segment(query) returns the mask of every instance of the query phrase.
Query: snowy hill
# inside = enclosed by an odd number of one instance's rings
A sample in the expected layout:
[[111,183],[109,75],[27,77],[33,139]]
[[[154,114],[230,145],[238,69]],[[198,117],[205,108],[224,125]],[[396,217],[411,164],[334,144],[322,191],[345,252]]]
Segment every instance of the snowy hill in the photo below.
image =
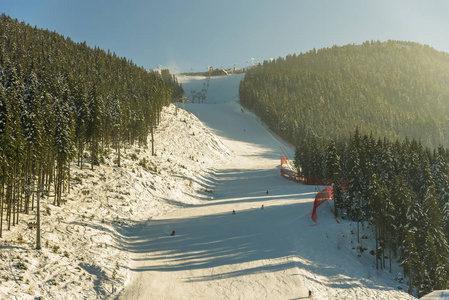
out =
[[[242,109],[238,102],[238,85],[243,75],[211,78],[206,104],[186,104],[187,112],[171,106],[163,111],[162,122],[155,132],[156,156],[151,156],[151,147],[126,149],[121,169],[114,166],[115,153],[110,152],[105,164],[92,171],[71,165],[72,189],[66,197],[67,203],[60,207],[53,206],[51,197],[43,200],[42,251],[34,251],[35,229],[26,230],[20,241],[11,239],[17,230],[23,230],[35,217],[30,215],[5,235],[1,250],[0,299],[33,299],[39,296],[50,299],[94,299],[98,298],[147,299],[303,299],[311,290],[315,299],[415,299],[406,293],[407,285],[394,279],[401,270],[393,261],[393,272],[375,269],[375,259],[369,252],[375,247],[371,239],[362,239],[359,246],[354,233],[357,224],[342,220],[337,225],[326,204],[318,208],[319,219],[315,227],[310,219],[316,188],[288,181],[279,175],[280,146],[292,157],[293,151],[274,137],[253,114]],[[181,78],[185,90],[201,89],[205,78]],[[372,236],[371,227],[365,226],[361,235]]]
[[[68,202],[60,207],[54,206],[52,198],[44,198],[41,203],[42,237],[42,251],[35,250],[36,230],[26,229],[28,221],[35,221],[35,215],[24,216],[19,225],[4,233],[0,255],[0,299],[34,299],[39,296],[49,299],[84,299],[109,298],[121,290],[128,276],[129,255],[126,238],[129,228],[140,222],[171,212],[180,208],[202,203],[202,199],[211,197],[206,191],[208,174],[215,165],[228,160],[231,154],[221,142],[190,113],[177,109],[173,105],[163,110],[161,123],[155,133],[155,148],[156,156],[151,156],[151,142],[144,148],[131,147],[122,153],[122,167],[117,169],[112,162],[116,157],[115,153],[109,153],[105,165],[100,166],[91,171],[87,162],[82,170],[72,164],[71,168],[72,180],[72,191],[64,198]],[[25,231],[20,240],[11,240],[11,236],[17,236],[17,231]]]
[[[204,203],[179,210],[150,220],[144,227],[133,229],[130,244],[132,262],[130,281],[119,299],[300,299],[305,298],[310,290],[316,299],[411,299],[415,298],[406,293],[407,285],[394,280],[400,270],[395,261],[393,273],[375,269],[375,260],[369,252],[374,246],[369,239],[363,239],[359,248],[354,234],[356,224],[342,220],[338,225],[326,205],[320,206],[318,223],[314,227],[310,218],[316,187],[300,185],[286,180],[279,175],[280,153],[279,147],[284,147],[252,113],[243,110],[238,102],[238,85],[243,75],[211,78],[206,104],[190,104],[186,106],[217,135],[226,147],[235,153],[228,163],[216,165],[207,180],[213,196]],[[205,78],[195,78],[181,77],[185,91],[200,89]],[[361,235],[372,236],[371,229],[366,225]],[[176,236],[168,236],[172,230],[176,230]],[[287,149],[288,154],[292,157],[293,149]]]

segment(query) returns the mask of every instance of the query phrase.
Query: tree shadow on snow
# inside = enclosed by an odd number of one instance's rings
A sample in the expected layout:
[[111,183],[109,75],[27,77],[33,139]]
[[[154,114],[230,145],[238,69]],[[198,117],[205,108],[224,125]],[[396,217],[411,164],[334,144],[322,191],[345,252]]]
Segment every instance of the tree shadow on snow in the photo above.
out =
[[[321,261],[321,256],[316,255],[317,248],[304,251],[309,246],[307,241],[310,237],[301,236],[301,228],[305,222],[299,212],[304,211],[311,212],[310,202],[276,206],[238,211],[235,215],[230,212],[206,215],[197,217],[156,220],[151,220],[140,232],[136,231],[126,239],[127,249],[136,254],[134,259],[137,267],[131,268],[132,271],[139,272],[151,271],[164,272],[206,269],[211,268],[211,275],[186,278],[186,282],[210,281],[262,273],[276,272],[295,268],[307,270],[311,274],[326,277],[329,281],[328,286],[334,288],[356,288],[362,282],[366,286],[379,289],[388,288],[378,282],[374,283],[359,274],[353,274],[354,268],[346,269],[332,263],[332,259]],[[235,265],[230,272],[220,273],[212,269],[217,267]],[[245,263],[257,262],[262,260],[269,263],[253,267],[245,267]],[[319,279],[310,277],[309,280],[322,284]],[[169,236],[173,229],[177,232],[175,236]],[[304,257],[299,257],[297,253],[303,253]],[[276,263],[276,259],[280,259],[284,262]],[[326,248],[326,239],[322,248]]]
[[98,293],[96,294],[100,296],[103,297],[106,295],[106,292],[101,284],[102,280],[107,278],[105,271],[101,270],[100,266],[91,265],[83,263],[80,263],[79,266],[81,267],[87,272],[92,275],[96,276],[96,278],[93,283],[94,285],[94,290]]

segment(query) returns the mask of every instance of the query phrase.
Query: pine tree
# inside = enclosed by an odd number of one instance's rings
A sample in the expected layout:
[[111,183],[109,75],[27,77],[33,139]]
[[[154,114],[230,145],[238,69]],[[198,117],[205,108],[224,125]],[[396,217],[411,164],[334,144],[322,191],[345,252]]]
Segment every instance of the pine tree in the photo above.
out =
[[12,164],[12,172],[9,178],[9,182],[7,187],[8,191],[6,195],[8,203],[8,230],[10,230],[11,220],[13,227],[18,219],[18,206],[21,200],[20,185],[21,170],[24,163],[23,157],[24,141],[24,136],[22,128],[21,115],[24,110],[24,105],[22,96],[24,89],[23,83],[15,66],[10,65],[7,70],[6,91],[6,98],[8,98],[9,107],[8,110],[10,128],[11,144],[11,151],[7,160]]
[[371,216],[374,220],[375,231],[376,253],[376,269],[379,269],[379,259],[381,262],[382,267],[382,250],[380,247],[380,238],[382,225],[384,222],[384,215],[382,209],[384,206],[382,189],[379,183],[377,174],[373,174],[371,181],[367,189],[367,197],[368,205]]
[[444,205],[442,213],[443,225],[443,231],[445,234],[447,239],[449,240],[449,202]]
[[296,166],[297,174],[300,175],[298,176],[303,175],[302,170],[302,158],[303,154],[302,147],[301,148],[299,144],[295,146],[297,147],[295,149],[294,164],[295,168]]
[[37,159],[41,152],[43,130],[42,117],[44,113],[42,110],[42,104],[41,93],[39,89],[39,83],[35,73],[31,72],[29,76],[27,76],[25,83],[25,92],[23,96],[24,104],[24,111],[22,115],[22,121],[24,134],[26,142],[26,156],[25,179],[26,179],[28,192],[26,193],[25,206],[25,213],[29,214],[30,197],[31,195],[29,191],[34,182],[36,171]]
[[8,108],[10,107],[8,99],[6,96],[6,92],[1,83],[0,85],[0,168],[0,173],[2,181],[1,183],[0,198],[0,237],[2,237],[3,225],[3,215],[4,207],[7,203],[5,192],[5,184],[7,184],[10,172],[11,166],[9,162],[9,157],[12,156],[13,147],[12,146],[12,137],[11,132],[12,130],[10,122],[10,116],[8,113]]
[[410,201],[409,205],[406,211],[407,222],[405,226],[411,229],[415,232],[415,241],[418,253],[422,253],[422,251],[425,246],[427,216],[418,200],[416,202],[416,198],[412,197],[412,201]]
[[326,178],[334,178],[335,176],[340,177],[341,172],[340,161],[340,157],[338,156],[335,141],[331,140],[327,149],[326,156]]
[[326,178],[330,178],[332,181],[333,190],[334,210],[335,216],[337,217],[340,209],[342,206],[344,200],[343,197],[343,191],[341,185],[341,175],[340,158],[337,153],[335,142],[332,140],[327,150],[326,157]]
[[88,123],[90,119],[89,113],[90,113],[87,101],[87,94],[84,86],[82,83],[78,83],[78,84],[74,86],[72,94],[73,99],[75,108],[74,107],[75,129],[75,136],[78,153],[78,164],[82,170],[83,164],[82,162],[84,147],[86,141],[87,129]]
[[[390,194],[385,182],[384,182],[382,187],[384,199],[383,200],[384,205],[383,209],[384,215],[383,220],[384,218],[384,232],[386,236],[385,238],[386,242],[386,246],[388,246],[389,252],[389,271],[391,274],[392,260],[392,250],[395,249],[396,244],[395,243],[395,236],[396,228],[395,223],[396,225],[395,218],[395,208],[391,200]],[[384,255],[381,256],[384,257]]]
[[379,158],[379,172],[380,179],[381,181],[386,183],[388,187],[391,187],[391,185],[395,172],[394,166],[395,166],[392,154],[392,150],[391,143],[385,140],[384,139],[383,146],[380,150],[380,146],[377,147],[378,151],[380,151]]
[[122,125],[121,114],[121,110],[120,103],[118,97],[117,98],[115,94],[111,96],[111,110],[112,134],[113,142],[117,151],[117,161],[119,168],[120,166],[120,147],[121,131]]
[[427,270],[424,269],[422,278],[423,276],[422,282],[419,289],[418,296],[420,298],[427,294],[432,292],[433,290],[432,285],[432,281],[427,271]]
[[[432,172],[430,168],[429,162],[425,157],[421,162],[420,168],[421,172],[419,173],[421,176],[419,183],[419,191],[417,196],[422,202],[426,194],[431,186],[434,190],[435,184],[433,178]],[[436,194],[435,192],[435,196],[436,198]]]
[[441,145],[438,149],[438,153],[432,165],[432,173],[435,183],[435,188],[436,188],[439,205],[442,209],[449,200],[449,167],[445,157],[445,150]]
[[67,104],[66,100],[62,99],[55,102],[55,138],[54,136],[56,154],[57,168],[55,183],[55,204],[60,205],[63,184],[66,179],[67,181],[68,163],[73,154],[73,121],[71,111]]
[[42,106],[45,113],[45,117],[43,119],[43,126],[45,134],[42,137],[42,152],[39,163],[38,168],[38,175],[39,173],[38,184],[40,189],[48,192],[50,185],[53,181],[55,160],[56,155],[55,146],[55,119],[56,119],[54,110],[55,104],[54,105],[55,100],[53,96],[48,92],[44,91],[42,101]]
[[[428,259],[424,262],[428,264],[424,266],[429,272],[429,273],[434,280],[434,285],[435,289],[443,289],[447,288],[449,282],[447,277],[449,264],[448,255],[449,257],[449,246],[446,238],[443,232],[443,225],[442,218],[437,199],[435,188],[431,186],[427,188],[427,189],[423,203],[426,215],[426,223],[424,229],[427,230],[427,241],[426,241],[422,251],[431,251],[431,253],[427,255]],[[430,238],[432,241],[432,247],[429,246]]]
[[359,223],[365,219],[366,207],[364,200],[364,175],[362,172],[360,156],[363,152],[362,148],[360,135],[357,129],[354,135],[349,146],[349,150],[352,157],[352,162],[350,166],[350,171],[348,175],[348,190],[347,194],[348,198],[348,204],[350,205],[347,209],[351,218],[357,221],[357,238],[359,243]]
[[103,111],[102,102],[99,94],[95,85],[93,84],[89,86],[88,100],[88,104],[90,111],[89,118],[87,126],[87,136],[91,141],[91,168],[93,169],[95,164],[98,164],[98,151],[100,135],[101,125],[101,119]]
[[406,227],[409,222],[407,215],[408,210],[411,205],[411,203],[416,202],[416,199],[407,185],[405,178],[401,175],[402,176],[395,176],[393,179],[392,186],[390,192],[392,202],[394,206],[396,212],[395,225],[397,232],[397,236],[399,241],[403,241],[405,233]]
[[403,259],[401,263],[404,269],[404,274],[408,274],[409,280],[409,288],[408,293],[412,295],[413,288],[420,285],[420,272],[422,263],[420,257],[416,248],[414,231],[408,229],[408,228],[404,230],[404,239],[402,243],[403,247]]
[[[422,254],[423,260],[423,268],[428,272],[430,279],[430,286],[434,289],[447,289],[448,280],[447,265],[444,265],[444,263],[441,259],[441,255],[438,251],[436,243],[437,242],[432,234],[433,233],[428,232],[426,236],[426,246]],[[447,258],[444,259],[447,260]]]

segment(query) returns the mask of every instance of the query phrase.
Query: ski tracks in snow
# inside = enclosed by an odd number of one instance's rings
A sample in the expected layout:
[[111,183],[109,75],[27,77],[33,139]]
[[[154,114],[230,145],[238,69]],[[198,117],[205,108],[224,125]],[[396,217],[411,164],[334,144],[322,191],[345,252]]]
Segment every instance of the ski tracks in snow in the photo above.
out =
[[[316,226],[311,226],[310,216],[316,187],[299,185],[283,178],[279,174],[280,155],[279,148],[280,144],[250,111],[243,113],[236,100],[241,75],[221,78],[212,78],[207,100],[210,104],[192,104],[185,106],[201,119],[211,131],[220,137],[221,141],[206,146],[222,151],[227,146],[228,162],[216,160],[213,170],[198,180],[206,183],[210,190],[201,200],[191,205],[148,221],[144,227],[133,233],[129,247],[133,259],[131,281],[119,299],[306,299],[310,289],[316,299],[414,299],[406,293],[394,290],[389,281],[366,278],[367,268],[348,251],[337,249],[339,229],[332,217]],[[200,82],[179,80],[185,89],[190,90]],[[194,130],[187,128],[187,134],[196,134]],[[176,230],[176,236],[169,237],[171,230]],[[293,156],[293,150],[287,150],[289,155]]]

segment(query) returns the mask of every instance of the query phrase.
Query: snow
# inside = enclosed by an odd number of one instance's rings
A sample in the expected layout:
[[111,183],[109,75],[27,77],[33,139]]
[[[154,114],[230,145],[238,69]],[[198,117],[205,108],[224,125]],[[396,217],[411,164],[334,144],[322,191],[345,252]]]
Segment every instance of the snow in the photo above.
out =
[[[0,298],[34,299],[39,296],[51,299],[94,299],[99,298],[146,299],[305,299],[310,289],[315,299],[416,299],[406,293],[407,285],[394,279],[402,270],[394,260],[392,275],[386,270],[376,270],[374,257],[368,252],[374,248],[373,239],[361,239],[359,246],[355,233],[358,224],[344,220],[337,224],[326,204],[318,208],[319,220],[315,226],[310,218],[317,187],[298,184],[280,177],[280,148],[292,159],[294,150],[276,138],[252,113],[242,109],[238,102],[238,85],[244,74],[223,77],[211,77],[205,104],[185,104],[188,112],[171,106],[163,111],[162,122],[155,132],[156,156],[151,156],[151,143],[145,148],[132,147],[122,152],[122,168],[114,167],[115,152],[110,153],[105,164],[91,171],[87,162],[83,170],[71,164],[72,190],[65,198],[68,202],[60,207],[52,206],[53,198],[42,200],[42,251],[34,250],[35,230],[25,230],[22,243],[16,240],[17,232],[26,228],[27,221],[35,221],[35,215],[22,216],[19,225],[4,233],[0,254]],[[205,78],[179,76],[188,96],[191,89],[201,90]],[[371,227],[365,223],[360,235],[372,236]],[[25,264],[26,270],[18,268],[19,260]],[[358,246],[368,248],[362,254]],[[174,229],[177,235],[169,236]]]
[[[71,164],[72,188],[70,194],[62,198],[68,202],[60,207],[53,206],[53,197],[49,198],[45,197],[41,202],[42,238],[42,251],[35,250],[36,229],[27,229],[27,223],[36,220],[35,212],[29,215],[20,215],[19,225],[11,227],[11,231],[4,231],[0,246],[0,299],[34,299],[41,296],[47,299],[91,299],[109,297],[118,294],[126,282],[129,272],[128,229],[156,216],[166,214],[177,209],[200,203],[202,198],[210,198],[210,194],[204,191],[205,179],[213,166],[227,161],[231,154],[221,142],[190,113],[178,109],[176,114],[175,105],[163,110],[161,123],[155,131],[155,144],[156,156],[151,156],[151,141],[146,148],[132,147],[121,151],[121,168],[114,166],[115,152],[111,151],[106,159],[106,164],[91,170],[87,160],[82,171],[75,163]],[[20,242],[17,238],[18,232],[22,232]],[[26,270],[19,267],[23,261]]]
[[436,290],[420,298],[420,299],[425,300],[445,299],[449,299],[449,290]]
[[[316,187],[300,185],[280,177],[280,146],[293,158],[293,148],[285,149],[285,145],[275,138],[253,114],[242,110],[238,102],[238,85],[243,75],[211,78],[206,104],[187,104],[185,108],[191,111],[218,136],[225,146],[233,151],[233,156],[228,163],[218,164],[209,175],[207,189],[213,190],[213,198],[206,200],[202,203],[154,218],[142,227],[131,231],[131,278],[120,299],[291,299],[305,298],[309,290],[313,291],[314,299],[415,299],[405,292],[407,286],[394,280],[395,276],[387,272],[375,269],[375,259],[366,251],[360,255],[357,249],[355,236],[350,234],[351,229],[354,233],[357,225],[341,219],[341,224],[337,224],[325,204],[319,208],[320,220],[315,227],[310,219]],[[179,77],[185,90],[200,89],[205,78]],[[366,248],[374,248],[365,238],[361,243]],[[362,234],[371,235],[371,230],[366,226]],[[168,236],[172,230],[176,230],[176,236]]]

